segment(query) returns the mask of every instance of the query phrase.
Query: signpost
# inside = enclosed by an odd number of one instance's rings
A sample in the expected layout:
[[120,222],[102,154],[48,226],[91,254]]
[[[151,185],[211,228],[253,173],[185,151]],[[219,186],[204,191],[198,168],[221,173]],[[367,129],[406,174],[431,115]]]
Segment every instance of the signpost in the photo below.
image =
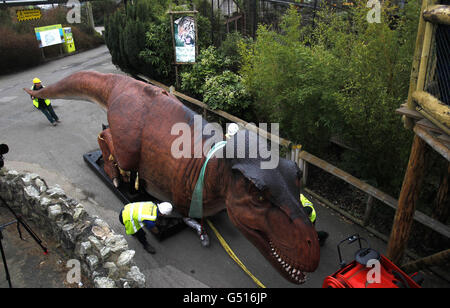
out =
[[60,44],[64,42],[64,35],[63,31],[62,26],[61,24],[56,24],[58,25],[55,25],[40,27],[35,28],[35,31],[37,39],[39,43],[39,47],[41,48],[57,44]]
[[[169,11],[171,23],[171,30],[172,34],[175,59],[176,84],[179,88],[178,73],[178,65],[185,64],[192,64],[196,62],[196,58],[198,54],[198,43],[197,45],[198,38],[197,23],[196,16],[199,12],[195,10],[193,11]],[[174,15],[181,15],[181,17],[174,20]]]
[[[38,27],[34,29],[36,34],[37,39],[39,43],[39,48],[41,48],[43,58],[45,58],[44,51],[44,47],[50,46],[58,44],[61,44],[65,42],[63,29],[61,24],[56,24],[58,25],[43,26],[45,27]],[[60,48],[61,53],[62,53],[62,49]]]
[[22,21],[38,19],[40,19],[42,15],[40,9],[26,9],[24,10],[16,10],[17,19],[19,22]]

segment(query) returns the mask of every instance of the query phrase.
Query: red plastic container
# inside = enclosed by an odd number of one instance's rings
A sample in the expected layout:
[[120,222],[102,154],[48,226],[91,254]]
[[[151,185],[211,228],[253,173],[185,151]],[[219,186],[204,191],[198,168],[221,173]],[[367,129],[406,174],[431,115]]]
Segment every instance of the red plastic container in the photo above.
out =
[[[420,288],[420,286],[412,277],[418,278],[417,273],[410,277],[385,257],[374,250],[370,248],[362,248],[361,245],[361,238],[356,234],[342,241],[338,246],[338,251],[341,264],[341,269],[332,275],[326,277],[323,283],[323,288]],[[340,246],[343,242],[354,243],[357,239],[361,247],[355,254],[355,260],[346,265],[342,260],[340,250]]]

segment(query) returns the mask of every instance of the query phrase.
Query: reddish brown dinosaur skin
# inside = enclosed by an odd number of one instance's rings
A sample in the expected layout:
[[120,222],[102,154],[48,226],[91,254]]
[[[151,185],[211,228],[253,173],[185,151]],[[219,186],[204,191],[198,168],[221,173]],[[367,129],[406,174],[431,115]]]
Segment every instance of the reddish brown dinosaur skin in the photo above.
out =
[[[193,126],[192,119],[193,113],[172,95],[159,88],[123,75],[105,74],[90,71],[76,73],[39,91],[24,90],[35,97],[73,99],[84,99],[96,102],[107,109],[109,128],[101,133],[99,141],[106,162],[110,152],[114,159],[105,169],[111,177],[118,175],[113,163],[117,163],[122,170],[137,171],[140,179],[145,180],[146,188],[162,200],[171,201],[179,213],[188,216],[192,193],[205,158],[185,158],[175,159],[171,153],[171,145],[178,136],[170,133],[173,125],[177,123],[188,123]],[[258,190],[254,184],[230,166],[225,159],[213,158],[208,163],[204,181],[204,216],[211,216],[226,208],[231,221],[261,252],[284,277],[294,283],[304,283],[304,272],[312,272],[317,268],[320,254],[317,236],[314,228],[305,217],[292,218],[292,210],[282,204],[275,206],[269,201],[271,192]]]

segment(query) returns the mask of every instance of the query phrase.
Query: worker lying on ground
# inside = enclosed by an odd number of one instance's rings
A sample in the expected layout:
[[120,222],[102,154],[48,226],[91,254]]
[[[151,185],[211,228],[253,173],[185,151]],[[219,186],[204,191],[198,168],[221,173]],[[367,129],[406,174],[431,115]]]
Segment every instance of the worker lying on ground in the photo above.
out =
[[152,254],[156,252],[153,246],[150,245],[147,241],[145,232],[142,227],[145,226],[149,230],[155,227],[156,220],[161,216],[169,215],[172,211],[172,205],[168,202],[163,202],[157,205],[150,201],[148,202],[139,202],[127,204],[122,210],[119,215],[119,220],[125,227],[127,234],[136,237],[143,246],[146,251]]
[[[305,210],[309,217],[311,222],[315,225],[316,219],[316,212],[311,201],[310,201],[302,194],[300,194],[300,200]],[[318,236],[319,240],[319,245],[322,246],[324,245],[326,240],[329,236],[327,232],[323,231],[317,231]]]

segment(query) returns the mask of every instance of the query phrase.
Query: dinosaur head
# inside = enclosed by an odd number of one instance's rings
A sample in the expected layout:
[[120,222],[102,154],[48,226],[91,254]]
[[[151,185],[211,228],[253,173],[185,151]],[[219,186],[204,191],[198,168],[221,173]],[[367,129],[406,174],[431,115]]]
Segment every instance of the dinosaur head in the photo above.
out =
[[[230,160],[232,175],[227,192],[226,203],[228,215],[233,224],[257,247],[262,254],[283,277],[293,283],[300,284],[306,281],[306,272],[313,272],[318,266],[320,255],[319,245],[316,231],[299,201],[301,173],[296,163],[285,159],[280,158],[276,168],[270,169],[261,169],[261,158],[235,158]],[[253,134],[246,131],[247,138]]]

